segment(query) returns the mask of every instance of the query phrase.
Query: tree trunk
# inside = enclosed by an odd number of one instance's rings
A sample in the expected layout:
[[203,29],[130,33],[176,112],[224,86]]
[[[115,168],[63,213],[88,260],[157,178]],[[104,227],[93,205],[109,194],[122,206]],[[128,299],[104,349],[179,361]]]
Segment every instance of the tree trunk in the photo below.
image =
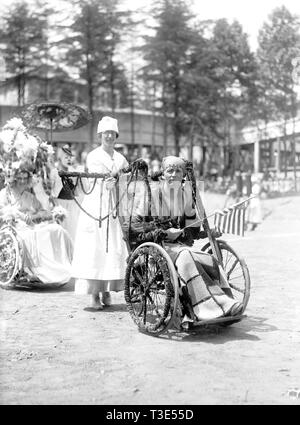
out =
[[90,81],[88,81],[88,98],[89,112],[91,115],[91,119],[89,129],[89,143],[90,149],[92,148],[94,140],[94,115],[93,106],[94,102],[93,95],[93,89],[92,82]]
[[175,150],[175,155],[178,156],[179,156],[180,152],[180,140],[178,132],[175,130],[174,138]]
[[277,161],[277,170],[275,171],[281,172],[281,139],[282,138],[278,137],[278,144]]
[[131,69],[131,79],[130,98],[130,108],[131,128],[131,142],[134,146],[135,144],[135,114],[134,95],[134,67],[132,62]]
[[115,85],[114,76],[113,61],[112,56],[111,54],[110,61],[110,84],[111,102],[111,110],[113,115],[114,115],[116,106],[115,101]]
[[284,173],[285,179],[287,176],[287,133],[286,129],[287,121],[285,117],[284,122],[284,136],[283,140],[284,152]]
[[156,117],[155,112],[156,112],[155,108],[156,90],[156,84],[154,81],[153,91],[152,110],[152,130],[151,139],[152,145],[151,147],[152,155],[155,154],[156,148],[155,150],[156,140]]
[[45,79],[44,94],[45,100],[49,100],[49,81],[48,74],[46,71]]
[[167,118],[167,108],[165,96],[165,76],[164,74],[162,90],[163,116],[163,156],[166,156],[167,154],[167,129],[168,125]]
[[16,80],[17,84],[18,96],[18,106],[21,106],[21,75],[19,75],[21,74],[17,75]]
[[24,106],[25,104],[25,94],[26,76],[25,72],[26,70],[26,57],[24,51],[23,50],[22,59],[21,84],[21,105]]
[[134,107],[134,103],[132,100],[131,105],[131,111],[130,115],[131,123],[131,142],[134,146],[135,144],[135,114]]
[[[22,78],[21,75],[22,73],[21,66],[19,65],[17,69],[16,81],[18,94],[18,106],[21,106],[21,83],[22,85],[21,78]],[[19,47],[18,52],[18,60],[19,64],[21,64],[21,51]]]
[[175,153],[176,156],[179,156],[180,152],[180,132],[179,113],[179,84],[176,79],[175,87],[174,89],[175,93],[174,110],[174,127],[173,125],[174,131]]
[[293,124],[292,141],[292,145],[293,163],[293,167],[294,185],[294,189],[296,193],[297,191],[297,178],[296,159],[296,147],[295,128],[295,116],[293,116]]
[[194,120],[193,120],[190,133],[189,136],[189,161],[193,162],[193,156],[194,138],[194,132],[195,124]]
[[[240,147],[239,145],[235,145],[234,148],[234,171],[239,170],[240,170],[241,166],[240,155]],[[242,170],[240,171],[244,171],[246,170]]]
[[189,144],[189,161],[193,162],[193,152],[194,142],[194,138],[193,134],[191,134]]
[[168,152],[167,140],[168,126],[167,116],[165,108],[164,107],[163,114],[163,156],[166,156]]
[[[296,94],[292,96],[292,112],[293,116],[292,137],[292,150],[293,160],[292,158],[293,166],[294,185],[294,189],[296,193],[297,191],[297,178],[296,159],[296,140],[295,133],[296,119],[298,111],[297,104],[297,96]],[[294,90],[294,85],[293,87],[293,92]]]
[[88,97],[88,108],[89,112],[91,115],[91,119],[89,127],[89,150],[92,148],[94,140],[94,93],[93,82],[91,66],[89,59],[89,52],[90,51],[86,50],[85,55],[87,76],[86,81],[87,79]]
[[25,102],[25,78],[23,70],[21,75],[20,82],[20,105],[23,106],[24,106]]
[[93,144],[94,140],[94,102],[93,71],[93,67],[90,61],[90,56],[93,52],[91,50],[91,44],[92,46],[91,39],[92,41],[91,22],[90,10],[88,7],[88,15],[86,31],[86,35],[87,41],[85,53],[86,77],[88,89],[88,108],[91,115],[91,119],[89,129],[89,150],[92,149]]

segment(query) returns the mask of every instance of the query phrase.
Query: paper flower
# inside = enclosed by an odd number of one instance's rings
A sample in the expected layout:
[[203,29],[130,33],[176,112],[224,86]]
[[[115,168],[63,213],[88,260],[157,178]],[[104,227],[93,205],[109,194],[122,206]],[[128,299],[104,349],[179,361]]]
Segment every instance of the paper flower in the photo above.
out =
[[8,206],[4,206],[1,211],[1,219],[3,222],[7,222],[14,221],[18,218],[19,213],[17,208],[16,207],[11,205],[6,205]]
[[46,142],[42,141],[39,146],[40,148],[45,154],[50,155],[54,155],[54,151],[53,147]]
[[3,130],[11,130],[26,131],[26,128],[23,123],[22,119],[14,117],[14,118],[11,119],[7,121],[8,122],[4,125]]
[[23,159],[25,163],[26,162],[34,162],[36,158],[39,146],[38,139],[28,133],[21,119],[13,118],[6,123],[0,133],[0,142],[2,145],[3,150],[7,155],[16,156],[19,160]]
[[60,223],[64,221],[64,220],[67,216],[68,215],[66,209],[60,206],[57,206],[53,208],[52,213],[53,219],[58,223]]

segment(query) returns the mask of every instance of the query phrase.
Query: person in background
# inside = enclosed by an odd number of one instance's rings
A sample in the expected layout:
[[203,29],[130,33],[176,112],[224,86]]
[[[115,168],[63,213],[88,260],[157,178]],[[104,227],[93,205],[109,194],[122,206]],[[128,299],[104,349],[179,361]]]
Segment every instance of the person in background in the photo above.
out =
[[[63,207],[67,212],[67,216],[62,224],[69,234],[74,244],[75,238],[77,225],[80,209],[74,199],[75,195],[78,203],[80,204],[82,200],[82,196],[71,180],[69,180],[70,184],[68,188],[64,187],[63,186],[55,200],[55,204]],[[59,148],[58,157],[58,162],[57,167],[59,171],[76,171],[73,169],[74,155],[70,146],[66,144]]]
[[261,195],[261,190],[262,190],[260,177],[257,175],[252,175],[251,181],[252,183],[252,187],[250,197],[253,197],[249,201],[249,206],[248,204],[246,219],[247,225],[247,229],[251,231],[255,230],[262,221],[262,210],[260,197]]
[[154,158],[151,162],[151,169],[152,173],[155,173],[160,171],[161,166],[160,162],[158,158]]
[[117,120],[111,117],[105,116],[99,121],[97,131],[98,141],[100,145],[87,155],[86,166],[88,172],[108,174],[106,179],[98,179],[93,190],[90,194],[85,195],[81,206],[87,213],[80,211],[75,241],[73,264],[73,275],[75,279],[75,294],[91,294],[91,307],[94,311],[103,309],[103,303],[106,307],[112,303],[110,291],[120,291],[124,289],[124,281],[128,252],[123,236],[119,218],[115,213],[116,199],[116,178],[113,176],[128,165],[126,158],[114,149],[119,133]]

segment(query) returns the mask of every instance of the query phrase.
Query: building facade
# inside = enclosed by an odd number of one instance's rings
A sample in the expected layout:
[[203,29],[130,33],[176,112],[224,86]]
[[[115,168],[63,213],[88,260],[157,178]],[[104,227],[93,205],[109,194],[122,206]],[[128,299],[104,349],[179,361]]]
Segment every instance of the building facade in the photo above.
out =
[[[100,118],[106,115],[112,116],[118,120],[120,134],[117,147],[120,150],[130,159],[139,157],[150,158],[161,157],[166,150],[166,154],[174,154],[174,144],[170,126],[167,130],[167,143],[164,147],[164,129],[162,117],[157,114],[155,116],[152,112],[141,110],[136,110],[133,112],[129,109],[116,109],[113,115],[110,110],[99,110],[95,112],[94,124],[90,123],[76,130],[53,132],[52,137],[52,141],[53,145],[71,144],[79,154],[84,151],[89,151],[95,147],[97,138],[96,137],[97,125]],[[21,107],[4,105],[0,106],[0,128],[10,119],[16,116],[20,113]],[[50,137],[49,132],[35,130],[36,133],[46,140],[50,141]],[[90,142],[90,131],[93,136],[93,143]]]
[[291,172],[295,170],[300,171],[300,115],[296,119],[285,122],[280,121],[276,122],[272,122],[259,128],[255,127],[248,127],[237,133],[235,143],[238,149],[240,160],[240,167],[242,171],[252,171],[256,173],[260,173],[268,171],[274,171],[278,173]]

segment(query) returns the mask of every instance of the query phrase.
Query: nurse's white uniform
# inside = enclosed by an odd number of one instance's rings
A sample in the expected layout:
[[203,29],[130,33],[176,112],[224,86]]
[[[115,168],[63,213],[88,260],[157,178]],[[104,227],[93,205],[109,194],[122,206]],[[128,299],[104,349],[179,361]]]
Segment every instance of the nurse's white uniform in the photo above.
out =
[[[109,221],[103,220],[100,228],[99,222],[88,216],[85,212],[81,211],[79,215],[77,230],[75,240],[74,252],[72,268],[73,272],[73,276],[77,279],[75,282],[75,293],[80,294],[95,294],[106,291],[119,291],[124,289],[124,281],[126,265],[126,261],[128,254],[127,247],[124,240],[119,218],[113,218],[113,214],[109,216]],[[112,205],[115,205],[115,197],[116,189],[114,188],[110,191],[106,189],[104,180],[98,179],[93,191],[84,197],[82,204],[83,209],[94,217],[105,217],[112,209]],[[112,158],[101,146],[88,153],[86,164],[88,172],[107,173],[112,173],[117,172],[126,167],[128,163],[125,157],[115,150]],[[102,200],[99,199],[102,191]]]

